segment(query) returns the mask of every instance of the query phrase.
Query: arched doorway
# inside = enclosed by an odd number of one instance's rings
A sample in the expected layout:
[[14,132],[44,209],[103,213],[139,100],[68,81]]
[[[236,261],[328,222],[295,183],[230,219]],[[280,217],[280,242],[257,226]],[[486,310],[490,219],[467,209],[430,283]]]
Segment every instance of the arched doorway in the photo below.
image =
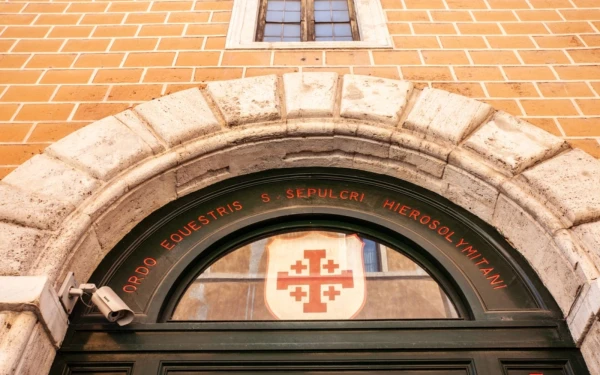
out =
[[[600,328],[597,318],[599,290],[597,240],[600,229],[597,185],[600,180],[600,163],[582,151],[570,149],[562,140],[482,103],[435,89],[416,90],[409,82],[327,73],[306,73],[209,83],[206,87],[184,91],[142,105],[86,127],[61,140],[14,171],[2,181],[3,193],[8,198],[0,235],[7,245],[3,251],[2,272],[11,275],[44,275],[43,282],[58,287],[68,271],[75,271],[80,281],[87,280],[107,254],[141,221],[168,203],[218,183],[257,172],[291,168],[345,168],[357,173],[369,172],[409,182],[448,199],[495,228],[521,254],[560,308],[573,340],[580,348],[592,373],[600,368],[596,353]],[[33,316],[23,324],[22,346],[26,353],[46,352],[43,367],[47,368],[66,331],[66,319],[55,326]],[[15,311],[23,311],[22,304],[14,304]]]
[[[309,168],[274,170],[224,181],[166,205],[139,224],[107,256],[91,279],[99,285],[110,285],[136,313],[136,323],[123,329],[105,323],[98,313],[80,304],[54,366],[53,374],[76,373],[186,374],[287,372],[301,374],[327,373],[464,374],[587,374],[586,366],[570,335],[560,309],[526,261],[496,231],[471,214],[435,194],[400,180],[354,170]],[[343,272],[363,273],[364,286],[358,276],[343,285]],[[368,255],[365,243],[380,251]],[[380,258],[368,266],[365,256]],[[352,262],[355,253],[364,267]],[[323,252],[313,260],[308,252]],[[336,298],[347,298],[336,305]]]

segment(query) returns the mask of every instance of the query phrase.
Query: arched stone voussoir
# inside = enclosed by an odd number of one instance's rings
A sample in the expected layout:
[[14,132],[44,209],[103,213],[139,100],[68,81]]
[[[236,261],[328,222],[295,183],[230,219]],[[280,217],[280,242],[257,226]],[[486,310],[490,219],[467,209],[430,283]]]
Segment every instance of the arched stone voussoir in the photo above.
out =
[[86,279],[108,251],[142,219],[172,200],[228,178],[269,169],[316,166],[353,168],[397,177],[438,193],[475,214],[497,228],[532,265],[568,317],[576,339],[582,342],[591,324],[580,324],[594,319],[596,305],[590,304],[600,265],[600,162],[582,151],[570,149],[564,141],[514,117],[472,99],[434,89],[415,90],[410,82],[330,73],[292,73],[281,76],[269,76],[210,83],[199,89],[186,90],[143,104],[80,129],[16,169],[0,183],[0,242],[17,245],[18,251],[8,252],[6,245],[0,251],[4,260],[0,274],[45,274],[57,284],[67,270],[75,270]]

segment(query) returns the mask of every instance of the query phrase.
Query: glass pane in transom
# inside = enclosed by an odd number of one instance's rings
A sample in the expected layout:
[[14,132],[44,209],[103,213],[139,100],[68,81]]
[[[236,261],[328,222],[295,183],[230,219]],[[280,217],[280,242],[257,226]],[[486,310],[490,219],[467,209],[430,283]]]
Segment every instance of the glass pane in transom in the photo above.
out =
[[436,281],[414,261],[399,252],[373,240],[364,238],[358,235],[326,231],[300,231],[276,235],[243,246],[217,260],[190,285],[177,306],[173,316],[173,320],[201,321],[288,320],[313,320],[440,319],[457,318],[458,314],[449,298]]

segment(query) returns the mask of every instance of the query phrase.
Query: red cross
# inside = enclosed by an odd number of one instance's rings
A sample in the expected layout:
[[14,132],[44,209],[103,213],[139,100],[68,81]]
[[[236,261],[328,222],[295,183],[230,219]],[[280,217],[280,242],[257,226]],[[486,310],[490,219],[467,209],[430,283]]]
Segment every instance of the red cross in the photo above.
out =
[[[277,290],[287,290],[289,286],[297,286],[307,285],[309,288],[308,296],[310,301],[304,303],[303,310],[306,313],[320,313],[327,312],[327,304],[321,301],[321,286],[328,284],[338,284],[345,288],[354,288],[352,270],[342,270],[341,274],[335,275],[321,274],[321,260],[326,257],[326,250],[304,250],[304,259],[309,260],[309,275],[291,275],[286,272],[278,272],[277,279]],[[330,291],[329,300],[335,299],[335,294]],[[295,300],[299,301],[298,296]],[[334,287],[330,286],[330,290]],[[341,293],[337,292],[338,296]]]
[[330,301],[336,300],[335,299],[336,296],[341,294],[341,292],[337,291],[334,286],[329,286],[329,289],[323,293],[324,295],[328,297]]
[[291,269],[296,271],[296,274],[300,274],[302,270],[307,269],[307,266],[302,263],[302,261],[298,260],[295,265],[294,265],[290,267]]
[[302,291],[301,287],[296,287],[295,290],[296,291],[290,292],[290,296],[294,297],[296,301],[301,301],[302,297],[303,297],[307,295],[307,293]]
[[334,261],[330,259],[329,259],[327,264],[323,265],[323,269],[327,269],[328,273],[333,273],[336,268],[339,268],[339,264],[334,263]]

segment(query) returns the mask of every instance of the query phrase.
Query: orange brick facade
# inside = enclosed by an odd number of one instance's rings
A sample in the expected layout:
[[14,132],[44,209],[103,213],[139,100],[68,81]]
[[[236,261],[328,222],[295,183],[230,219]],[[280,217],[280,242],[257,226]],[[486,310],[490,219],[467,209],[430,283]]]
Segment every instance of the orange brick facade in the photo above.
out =
[[227,51],[224,47],[233,1],[71,1],[39,2],[3,1],[0,6],[0,178],[53,142],[91,122],[119,112],[133,105],[209,81],[297,71],[332,71],[412,80],[420,87],[429,86],[454,92],[484,101],[564,138],[572,144],[600,158],[600,0],[382,0],[394,46],[393,50],[325,50]]

